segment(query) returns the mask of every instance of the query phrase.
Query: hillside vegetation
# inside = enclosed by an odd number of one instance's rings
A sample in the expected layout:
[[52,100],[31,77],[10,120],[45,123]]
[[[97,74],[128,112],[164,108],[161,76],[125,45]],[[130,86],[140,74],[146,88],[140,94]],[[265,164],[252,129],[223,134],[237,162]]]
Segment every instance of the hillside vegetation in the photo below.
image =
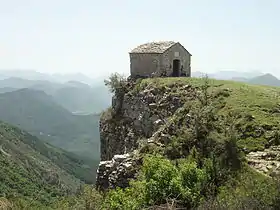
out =
[[49,205],[58,197],[76,193],[82,183],[78,178],[89,172],[83,172],[82,162],[74,157],[70,154],[46,144],[35,137],[13,126],[0,122],[0,198],[4,197],[16,203],[23,208],[24,207],[39,203],[45,206]]
[[[238,138],[238,144],[246,151],[250,151],[261,150],[271,145],[279,143],[280,119],[280,89],[276,87],[263,86],[259,85],[252,85],[239,82],[216,80],[209,79],[209,91],[213,93],[218,107],[218,111],[217,114],[223,117],[233,113],[236,117],[236,128],[239,135]],[[144,80],[136,86],[136,90],[138,91],[147,87],[152,87],[158,89],[160,89],[171,86],[170,94],[177,97],[181,97],[181,99],[189,103],[188,98],[182,98],[183,94],[180,93],[180,86],[189,85],[198,88],[202,86],[204,81],[203,79],[187,78],[165,78],[163,79],[150,79]]]
[[[279,144],[279,114],[280,90],[277,88],[252,85],[237,82],[187,78],[154,78],[152,79],[138,80],[131,89],[131,84],[123,85],[115,81],[108,83],[118,93],[124,92],[135,97],[147,95],[152,92],[155,98],[149,97],[154,109],[148,111],[160,113],[164,116],[172,107],[175,98],[183,105],[171,115],[165,118],[165,122],[153,137],[149,140],[139,139],[139,148],[133,152],[133,160],[142,162],[136,180],[131,181],[129,187],[125,189],[111,189],[103,198],[99,208],[104,209],[172,209],[176,207],[180,209],[277,209],[279,205],[279,183],[276,177],[270,178],[263,174],[259,173],[247,164],[246,154],[251,151],[262,150],[266,147]],[[122,118],[122,112],[110,110],[102,115],[102,119],[109,123],[118,123]],[[99,209],[93,206],[89,209]]]
[[[148,100],[149,113],[162,116],[162,124],[149,140],[140,135],[137,148],[132,152],[128,160],[137,163],[132,171],[137,170],[136,178],[130,181],[129,187],[122,189],[117,187],[110,189],[106,192],[98,192],[87,187],[77,195],[64,197],[51,206],[52,209],[110,209],[114,210],[163,209],[257,209],[279,209],[280,186],[277,173],[273,178],[258,172],[248,164],[246,157],[250,151],[257,151],[279,144],[280,91],[278,88],[253,85],[238,82],[188,78],[154,78],[130,82],[111,76],[111,80],[107,83],[115,94],[126,94],[133,98]],[[112,123],[120,129],[124,119],[124,113],[118,110],[109,109],[101,115],[103,122]],[[118,169],[123,171],[127,162]],[[175,104],[179,104],[177,109]]]

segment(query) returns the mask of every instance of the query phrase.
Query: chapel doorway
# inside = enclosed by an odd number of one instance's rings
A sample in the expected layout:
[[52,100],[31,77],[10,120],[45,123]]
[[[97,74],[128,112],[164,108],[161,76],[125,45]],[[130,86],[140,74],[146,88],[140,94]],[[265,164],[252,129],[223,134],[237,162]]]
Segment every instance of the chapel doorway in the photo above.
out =
[[173,71],[172,76],[175,77],[179,77],[180,75],[180,60],[178,59],[174,59],[173,62]]

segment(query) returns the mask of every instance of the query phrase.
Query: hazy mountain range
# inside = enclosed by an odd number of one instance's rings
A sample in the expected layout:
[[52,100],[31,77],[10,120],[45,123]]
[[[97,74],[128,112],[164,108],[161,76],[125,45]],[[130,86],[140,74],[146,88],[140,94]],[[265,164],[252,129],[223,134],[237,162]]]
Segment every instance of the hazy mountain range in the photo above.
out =
[[92,79],[82,74],[57,75],[49,75],[34,71],[21,71],[11,70],[9,71],[0,71],[0,93],[3,93],[25,88],[44,91],[47,94],[52,96],[56,102],[65,108],[72,112],[79,113],[99,113],[106,108],[110,106],[111,100],[111,95],[108,90],[108,89],[104,84],[104,78]]
[[[280,80],[275,76],[269,73],[262,73],[257,71],[255,72],[244,72],[226,71],[219,71],[221,72],[211,73],[207,73],[208,77],[210,78],[222,80],[230,80],[260,85],[275,86],[280,86]],[[202,77],[206,75],[206,73],[200,72],[193,72],[192,75],[194,77]]]
[[29,80],[44,80],[52,82],[61,83],[67,82],[72,80],[77,81],[91,85],[94,85],[98,80],[102,82],[104,78],[94,79],[87,76],[81,73],[64,74],[60,74],[56,73],[57,74],[52,74],[42,73],[37,71],[31,70],[18,70],[14,69],[16,70],[0,70],[0,79],[6,79],[12,77],[16,77]]
[[92,80],[81,74],[72,78],[68,75],[64,76],[54,76],[31,71],[1,71],[0,88],[0,120],[24,130],[43,141],[54,146],[62,149],[76,156],[75,158],[80,161],[85,161],[80,165],[81,169],[74,169],[80,174],[80,178],[89,182],[94,182],[100,155],[99,124],[100,112],[110,106],[111,100],[111,95],[101,78],[91,85],[79,80],[83,79],[91,82]]
[[231,80],[234,78],[252,78],[260,76],[265,74],[259,71],[243,72],[241,72],[232,70],[230,71],[219,71],[212,73],[207,73],[198,71],[192,72],[192,76],[195,77],[200,77],[206,74],[211,78],[213,78],[221,80]]

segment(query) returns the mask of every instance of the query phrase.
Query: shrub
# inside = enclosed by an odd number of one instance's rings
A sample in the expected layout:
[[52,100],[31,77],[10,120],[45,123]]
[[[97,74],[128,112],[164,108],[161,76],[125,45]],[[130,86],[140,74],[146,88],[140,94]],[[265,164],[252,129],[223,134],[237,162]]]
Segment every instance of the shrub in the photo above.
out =
[[105,207],[108,209],[138,209],[142,207],[165,204],[169,200],[176,200],[181,205],[189,207],[196,207],[203,199],[201,193],[208,181],[209,177],[207,174],[206,169],[202,169],[198,168],[196,162],[185,159],[176,166],[171,161],[160,155],[149,156],[144,157],[144,163],[137,181],[131,181],[131,187],[124,189],[118,189],[110,191],[105,200]]
[[117,73],[113,73],[115,74],[111,74],[108,80],[104,80],[105,85],[109,87],[109,89],[112,93],[117,94],[118,92],[122,92],[125,89],[127,82],[126,78],[124,76]]
[[136,187],[123,189],[118,188],[114,190],[109,191],[104,202],[102,206],[102,209],[119,210],[127,209],[134,210],[140,209],[141,206],[143,206],[143,201],[142,197],[143,193],[141,190],[141,186],[140,185],[134,186]]

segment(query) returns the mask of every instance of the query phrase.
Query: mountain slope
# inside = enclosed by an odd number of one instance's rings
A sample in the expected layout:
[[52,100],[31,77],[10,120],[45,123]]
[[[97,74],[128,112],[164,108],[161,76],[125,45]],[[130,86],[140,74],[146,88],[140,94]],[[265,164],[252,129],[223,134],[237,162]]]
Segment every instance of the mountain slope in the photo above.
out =
[[271,86],[280,86],[280,80],[271,74],[267,73],[269,74],[266,74],[256,77],[253,78],[248,81],[249,83],[254,84],[264,85]]
[[20,198],[29,199],[36,198],[36,200],[42,203],[49,203],[54,197],[76,192],[81,183],[79,180],[62,168],[64,164],[69,164],[72,168],[76,168],[79,163],[76,159],[69,156],[62,151],[45,144],[35,137],[13,126],[0,122],[0,197],[2,196],[10,198]]
[[4,121],[19,127],[44,140],[56,146],[85,157],[94,160],[96,165],[99,158],[99,133],[98,129],[99,115],[86,115],[82,116],[74,115],[56,103],[51,96],[47,95],[43,91],[39,91],[27,89],[21,89],[16,91],[2,94],[0,94],[0,120]]

